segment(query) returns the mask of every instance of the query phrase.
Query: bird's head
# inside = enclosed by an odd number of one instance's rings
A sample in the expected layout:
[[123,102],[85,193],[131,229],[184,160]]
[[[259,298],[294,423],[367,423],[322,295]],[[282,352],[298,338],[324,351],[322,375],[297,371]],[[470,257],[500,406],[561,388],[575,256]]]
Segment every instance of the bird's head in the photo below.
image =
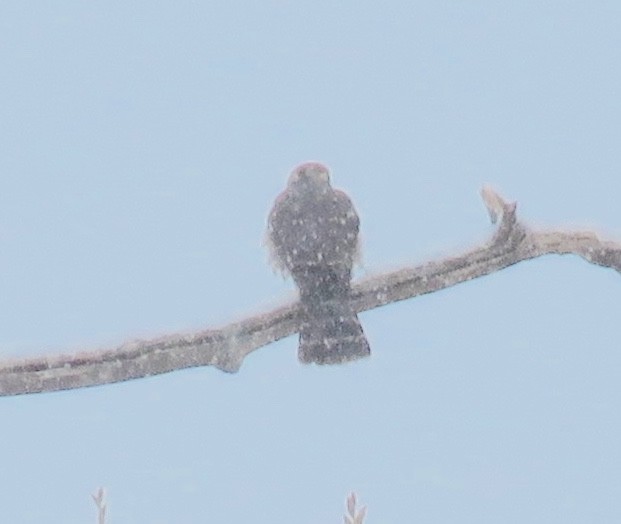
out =
[[298,166],[292,171],[288,180],[288,185],[290,188],[314,190],[324,190],[330,186],[330,175],[327,167],[317,162],[308,162]]

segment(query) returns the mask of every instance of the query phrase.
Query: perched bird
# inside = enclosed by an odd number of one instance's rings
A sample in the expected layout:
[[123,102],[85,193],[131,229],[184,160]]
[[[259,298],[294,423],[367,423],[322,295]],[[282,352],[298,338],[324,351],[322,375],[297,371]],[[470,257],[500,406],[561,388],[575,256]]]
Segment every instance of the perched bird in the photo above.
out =
[[290,274],[299,289],[303,317],[300,331],[298,357],[303,363],[336,364],[368,356],[370,349],[357,316],[350,305],[350,287],[352,267],[357,258],[359,250],[358,238],[359,218],[349,198],[344,192],[331,188],[328,168],[318,163],[305,163],[295,168],[289,177],[286,189],[278,196],[269,215],[267,237],[273,263],[286,274]]

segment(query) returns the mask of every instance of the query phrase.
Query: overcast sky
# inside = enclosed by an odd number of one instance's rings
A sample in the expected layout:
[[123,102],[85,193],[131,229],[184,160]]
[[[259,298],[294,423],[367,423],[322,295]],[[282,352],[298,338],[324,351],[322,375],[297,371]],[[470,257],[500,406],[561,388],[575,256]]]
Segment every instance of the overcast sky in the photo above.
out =
[[[457,254],[494,233],[478,193],[486,182],[517,203],[521,219],[533,227],[587,228],[621,240],[621,4],[615,1],[511,2],[319,0],[111,2],[2,2],[0,16],[0,356],[13,357],[111,347],[128,340],[220,326],[294,299],[294,285],[272,272],[261,244],[268,211],[294,165],[312,159],[330,166],[334,186],[347,190],[360,214],[365,260],[359,276]],[[66,524],[96,522],[91,493],[103,485],[109,492],[109,524],[229,523],[314,524],[341,521],[346,495],[353,489],[369,508],[367,523],[573,523],[621,521],[621,368],[620,275],[571,256],[536,259],[448,290],[363,313],[361,318],[373,351],[372,358],[342,367],[301,366],[296,359],[297,338],[291,337],[250,354],[238,374],[229,375],[207,367],[126,383],[66,392],[0,399],[0,518],[1,522]]]

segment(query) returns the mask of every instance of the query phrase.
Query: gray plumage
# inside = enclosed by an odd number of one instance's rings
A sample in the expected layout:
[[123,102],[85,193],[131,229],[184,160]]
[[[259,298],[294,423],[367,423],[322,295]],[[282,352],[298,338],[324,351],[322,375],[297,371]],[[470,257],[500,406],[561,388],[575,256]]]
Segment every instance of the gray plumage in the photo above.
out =
[[278,196],[268,219],[268,236],[273,262],[278,268],[291,275],[299,289],[303,318],[300,334],[298,357],[302,362],[324,364],[340,363],[368,356],[370,349],[357,316],[350,304],[350,284],[352,267],[358,256],[358,242],[359,218],[350,200],[344,192],[331,188],[327,167],[317,163],[307,163],[295,168],[289,178],[286,190]]

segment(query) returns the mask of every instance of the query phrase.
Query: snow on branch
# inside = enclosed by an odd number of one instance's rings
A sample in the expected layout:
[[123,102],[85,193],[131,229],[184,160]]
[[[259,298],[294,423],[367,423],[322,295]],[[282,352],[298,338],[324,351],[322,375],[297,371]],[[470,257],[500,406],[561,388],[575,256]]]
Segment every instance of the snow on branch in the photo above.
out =
[[[98,350],[69,355],[56,355],[0,362],[0,396],[4,396],[64,390],[107,384],[156,375],[198,366],[212,366],[227,372],[237,372],[246,356],[256,349],[296,333],[301,321],[298,302],[221,327],[184,335],[176,334],[152,340],[131,342],[111,350]],[[490,241],[460,255],[376,275],[352,283],[352,304],[357,312],[369,310],[390,303],[441,290],[500,270],[522,261],[550,254],[571,254],[580,256],[589,262],[621,272],[621,242],[601,241],[594,232],[578,231],[531,230],[516,219],[516,203],[507,202],[488,186],[480,192],[493,223],[499,223]]]

